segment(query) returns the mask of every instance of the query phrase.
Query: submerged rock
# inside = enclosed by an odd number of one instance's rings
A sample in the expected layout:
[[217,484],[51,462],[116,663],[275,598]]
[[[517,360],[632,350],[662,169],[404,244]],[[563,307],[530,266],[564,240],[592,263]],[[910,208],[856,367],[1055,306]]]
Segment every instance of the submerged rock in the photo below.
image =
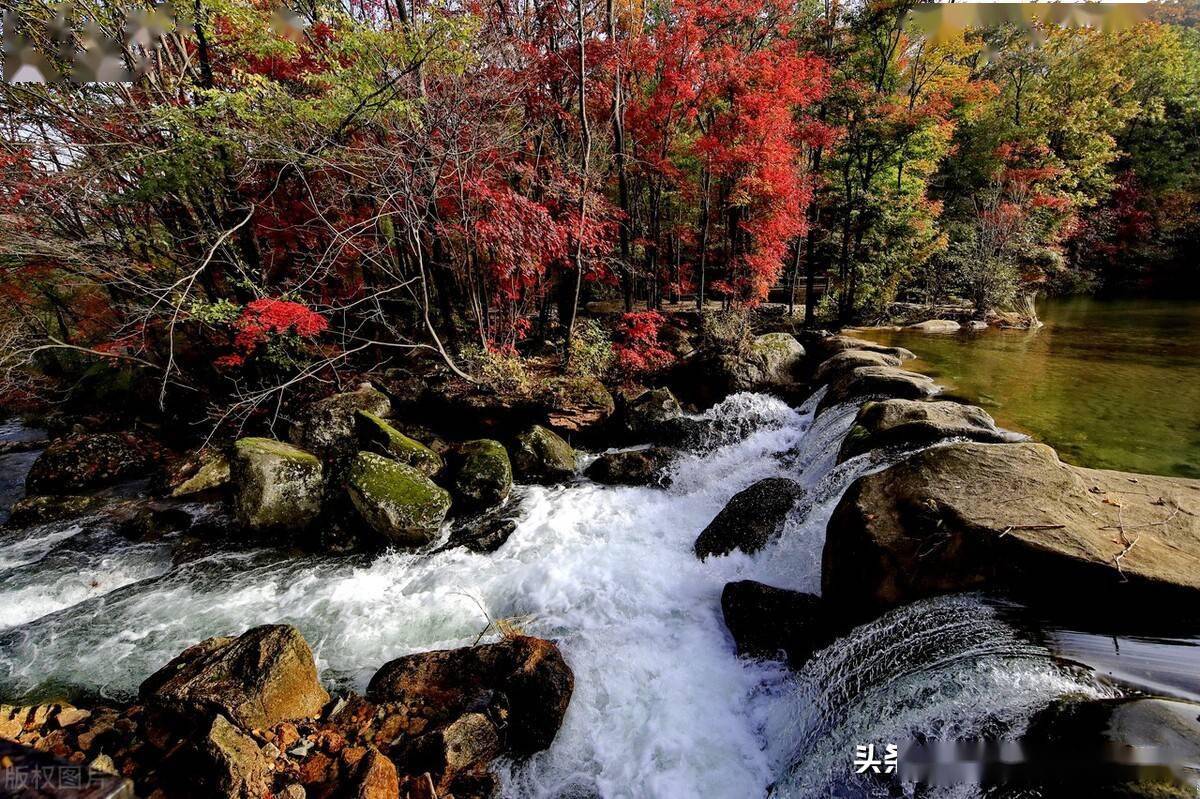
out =
[[454,495],[464,509],[475,511],[484,510],[503,503],[510,493],[512,486],[512,468],[507,452],[500,442],[489,439],[480,439],[463,443],[458,449],[453,489]]
[[450,650],[441,650],[414,654],[389,662],[373,676],[367,690],[368,700],[396,704],[406,716],[424,719],[428,728],[443,727],[480,707],[495,707],[499,701],[507,708],[507,751],[517,755],[528,755],[549,747],[559,729],[573,693],[573,675],[556,645],[546,640],[524,636],[513,636],[493,644]]
[[316,717],[329,700],[329,695],[319,682],[311,650],[297,629],[289,625],[265,625],[253,628],[236,637],[214,637],[190,647],[142,683],[138,693],[148,709],[160,714],[169,722],[188,728],[222,714],[243,729],[265,728],[282,721]]
[[26,489],[31,494],[72,494],[91,489],[107,486],[120,481],[146,477],[150,468],[160,460],[159,448],[154,443],[133,433],[93,433],[75,435],[54,441],[35,460],[26,478]]
[[672,392],[664,387],[645,391],[626,405],[622,410],[621,423],[623,432],[632,439],[657,440],[670,433],[672,423],[683,417],[682,408]]
[[447,550],[461,546],[475,553],[484,554],[493,552],[500,548],[516,530],[519,520],[519,503],[509,503],[477,516],[461,522],[451,530],[447,542],[442,549]]
[[525,481],[539,483],[554,483],[566,480],[575,475],[575,452],[567,442],[551,430],[541,426],[534,426],[517,437],[512,456],[512,466],[517,476]]
[[727,504],[700,534],[694,544],[695,555],[704,560],[711,555],[725,555],[737,549],[749,554],[757,552],[779,533],[784,521],[804,492],[799,483],[786,478],[768,478],[759,481],[734,495]]
[[1020,441],[1024,436],[999,429],[991,416],[979,407],[947,401],[918,401],[898,399],[864,403],[852,427],[846,436],[839,453],[839,462],[871,450],[888,446],[917,447],[952,438],[960,438],[989,443],[1002,443]]
[[961,325],[958,321],[945,319],[933,319],[910,325],[906,328],[926,333],[950,333],[960,331]]
[[652,447],[643,449],[601,454],[585,471],[585,476],[598,483],[610,485],[650,486],[664,487],[670,483],[668,468],[675,455],[675,450],[661,447]]
[[239,523],[253,531],[296,531],[306,529],[321,512],[323,487],[323,470],[321,462],[312,454],[293,446],[271,439],[250,437],[238,440],[234,446],[231,461],[231,480],[234,486],[234,506]]
[[1052,448],[1034,443],[1004,444],[959,443],[922,451],[880,472],[859,478],[847,490],[829,522],[823,560],[823,597],[855,612],[870,613],[932,594],[1004,586],[1031,592],[1052,592],[1067,583],[1080,601],[1103,600],[1135,607],[1161,600],[1200,606],[1200,481],[1077,468],[1062,464]]
[[914,399],[926,398],[937,393],[939,389],[932,379],[924,375],[892,367],[876,366],[866,366],[853,369],[831,384],[818,406],[817,413],[838,404],[871,397]]
[[772,658],[783,652],[793,667],[801,665],[817,650],[828,644],[831,638],[829,612],[820,597],[767,585],[751,580],[726,583],[722,592],[721,603],[724,620],[735,642],[738,654],[742,656]]
[[814,374],[813,383],[820,385],[836,381],[848,373],[859,367],[870,366],[896,367],[901,364],[901,359],[894,355],[866,350],[851,349],[842,351],[827,359],[819,366]]
[[303,417],[292,426],[290,437],[293,442],[324,457],[333,457],[353,454],[357,449],[355,422],[357,412],[366,411],[378,417],[385,417],[391,412],[391,404],[388,397],[368,383],[363,383],[354,391],[336,394],[317,401],[307,408]]
[[384,455],[398,462],[416,469],[431,477],[437,475],[444,466],[441,456],[430,448],[402,433],[381,417],[370,411],[358,411],[356,415],[360,441],[363,445],[377,449]]
[[399,546],[419,546],[435,539],[451,505],[450,495],[414,467],[390,460],[374,453],[359,452],[347,473],[346,484],[352,503],[367,524],[389,543]]

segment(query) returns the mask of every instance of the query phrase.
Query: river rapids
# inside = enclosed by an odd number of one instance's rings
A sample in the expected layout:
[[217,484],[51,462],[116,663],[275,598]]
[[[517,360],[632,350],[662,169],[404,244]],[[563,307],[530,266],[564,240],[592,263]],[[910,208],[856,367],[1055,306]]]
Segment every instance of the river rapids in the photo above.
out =
[[[857,476],[886,466],[894,455],[866,455],[837,466],[836,453],[857,408],[839,405],[814,418],[817,395],[797,409],[765,395],[739,393],[707,412],[714,439],[674,463],[670,489],[604,487],[585,480],[559,487],[519,486],[520,523],[508,542],[492,555],[457,550],[330,558],[259,549],[211,552],[198,558],[179,558],[170,538],[154,543],[131,543],[98,520],[77,520],[8,533],[0,554],[0,702],[82,692],[116,701],[133,698],[139,682],[191,643],[268,622],[294,623],[311,644],[324,681],[333,688],[362,690],[378,666],[405,653],[473,644],[491,619],[507,619],[529,634],[556,639],[575,674],[576,689],[563,727],[550,750],[504,768],[504,792],[511,797],[778,797],[904,795],[898,783],[857,782],[851,766],[855,745],[899,740],[914,734],[948,737],[1019,732],[1031,714],[1063,694],[1114,695],[1116,690],[1091,670],[1064,662],[985,597],[957,596],[917,603],[853,630],[793,674],[778,663],[738,660],[721,616],[719,594],[729,580],[747,579],[818,593],[826,521],[844,490]],[[791,476],[808,489],[778,540],[759,553],[698,560],[691,551],[695,537],[735,493],[761,478]],[[30,459],[1,464],[6,487],[22,479]]]

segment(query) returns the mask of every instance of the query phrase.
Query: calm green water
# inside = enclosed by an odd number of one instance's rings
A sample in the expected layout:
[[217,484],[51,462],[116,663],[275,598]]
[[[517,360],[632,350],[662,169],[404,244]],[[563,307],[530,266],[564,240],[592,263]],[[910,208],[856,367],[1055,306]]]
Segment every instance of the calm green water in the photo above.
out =
[[1200,478],[1200,302],[1141,300],[1106,301],[1082,298],[1042,302],[1038,309],[1045,326],[1038,331],[986,331],[953,335],[928,335],[906,331],[867,331],[864,337],[909,348],[919,357],[909,367],[930,374],[949,387],[949,393],[983,406],[1006,428],[1022,431],[1055,447],[1066,461],[1085,466]]

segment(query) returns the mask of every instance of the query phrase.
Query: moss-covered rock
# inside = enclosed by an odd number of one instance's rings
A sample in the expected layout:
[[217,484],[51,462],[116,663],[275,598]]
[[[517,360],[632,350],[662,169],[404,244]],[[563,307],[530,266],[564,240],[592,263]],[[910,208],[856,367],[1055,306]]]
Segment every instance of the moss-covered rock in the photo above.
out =
[[385,455],[399,462],[410,466],[430,476],[436,475],[445,466],[442,457],[425,445],[405,435],[372,411],[358,411],[356,416],[360,442],[368,447],[377,448]]
[[535,425],[517,437],[512,456],[512,465],[517,476],[522,480],[539,483],[553,483],[568,479],[575,474],[575,453],[572,447],[562,438],[552,431],[544,427]]
[[230,461],[231,481],[234,486],[234,508],[239,523],[253,531],[279,531],[304,529],[320,514],[323,489],[323,471],[321,462],[311,453],[277,440],[252,437],[240,439],[235,443]]
[[356,425],[356,414],[360,411],[366,411],[384,418],[392,411],[388,397],[368,383],[363,383],[354,391],[335,394],[313,403],[306,411],[302,419],[294,424],[290,432],[290,437],[293,442],[324,457],[350,456],[357,451]]
[[676,420],[682,417],[683,412],[679,402],[671,391],[665,387],[645,391],[626,404],[622,412],[621,423],[624,432],[633,439],[645,439],[658,440],[664,437],[664,431]]
[[509,495],[512,485],[512,467],[506,450],[499,442],[489,439],[480,439],[460,444],[457,459],[457,467],[453,483],[454,494],[465,510],[483,510],[501,504]]
[[221,453],[213,453],[211,457],[204,461],[194,473],[173,489],[171,496],[177,498],[190,496],[204,492],[218,489],[228,484],[231,476],[231,470],[229,458]]
[[358,452],[349,471],[346,484],[352,503],[367,524],[389,543],[399,546],[419,546],[434,539],[451,505],[450,495],[417,469],[370,452]]

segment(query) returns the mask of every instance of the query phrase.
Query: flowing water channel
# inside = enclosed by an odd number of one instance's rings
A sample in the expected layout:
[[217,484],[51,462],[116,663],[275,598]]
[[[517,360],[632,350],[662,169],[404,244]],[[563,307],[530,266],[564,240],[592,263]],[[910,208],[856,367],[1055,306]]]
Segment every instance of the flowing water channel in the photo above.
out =
[[[778,663],[739,660],[722,620],[718,598],[726,581],[746,578],[805,591],[818,592],[825,523],[842,493],[855,477],[887,464],[868,455],[836,466],[836,451],[857,409],[837,406],[814,418],[815,396],[797,410],[770,396],[744,394],[731,397],[704,415],[714,424],[713,442],[676,462],[670,489],[604,487],[585,480],[553,488],[521,486],[521,522],[507,543],[490,555],[459,550],[328,558],[246,548],[185,557],[171,538],[155,543],[129,542],[95,519],[6,532],[0,552],[0,701],[86,693],[114,700],[130,699],[143,678],[196,640],[269,622],[295,623],[311,644],[324,680],[331,686],[361,690],[380,664],[409,652],[473,644],[490,617],[513,619],[524,632],[557,640],[575,673],[577,688],[555,745],[528,761],[506,767],[504,791],[512,797],[785,797],[895,795],[896,785],[855,781],[851,764],[856,743],[895,741],[918,732],[933,737],[1016,734],[1037,709],[1064,694],[1117,695],[1114,668],[1089,668],[1060,659],[1049,627],[1028,624],[995,599],[970,595],[935,599],[904,608],[846,634],[793,674]],[[694,538],[735,492],[772,475],[797,478],[808,490],[776,542],[752,557],[739,553],[701,563],[691,552]],[[1106,654],[1106,637],[1073,631],[1076,654]],[[1170,643],[1151,657],[1179,663],[1171,651],[1191,647],[1190,639]],[[1160,687],[1178,682],[1151,668]],[[3,476],[8,483],[23,476],[10,466]]]

